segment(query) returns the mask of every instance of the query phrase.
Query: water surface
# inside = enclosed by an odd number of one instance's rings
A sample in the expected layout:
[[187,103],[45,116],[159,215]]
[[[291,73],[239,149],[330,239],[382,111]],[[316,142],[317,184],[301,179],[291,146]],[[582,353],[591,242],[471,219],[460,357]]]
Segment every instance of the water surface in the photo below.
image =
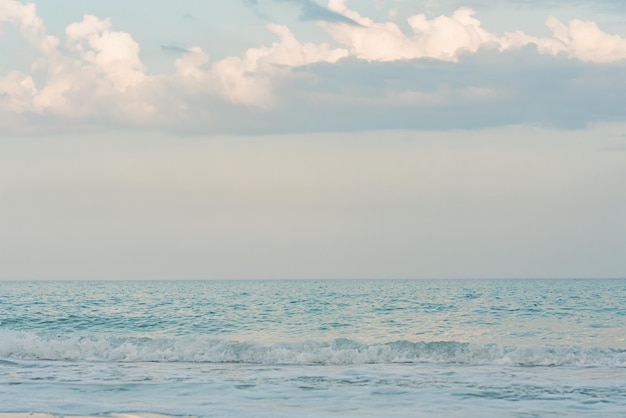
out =
[[0,282],[0,413],[38,412],[59,415],[163,414],[173,416],[405,416],[532,416],[623,416],[626,400],[626,280],[341,280],[325,281]]

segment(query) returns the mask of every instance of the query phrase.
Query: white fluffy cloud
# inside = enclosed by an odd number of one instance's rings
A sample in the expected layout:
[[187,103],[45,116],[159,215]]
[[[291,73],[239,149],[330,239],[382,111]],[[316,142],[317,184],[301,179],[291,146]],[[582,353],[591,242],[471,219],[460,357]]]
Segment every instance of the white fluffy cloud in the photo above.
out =
[[[175,62],[176,74],[172,76],[148,74],[140,58],[140,47],[129,33],[113,30],[111,19],[101,19],[92,15],[85,15],[82,21],[70,24],[65,31],[66,41],[64,47],[60,47],[58,40],[47,35],[42,20],[37,15],[34,4],[24,5],[16,0],[0,0],[0,20],[18,25],[31,44],[41,52],[41,56],[33,66],[35,72],[44,76],[45,83],[38,90],[31,75],[13,72],[0,77],[0,108],[19,113],[26,112],[59,114],[69,117],[80,117],[112,115],[131,122],[140,122],[154,116],[160,121],[159,108],[171,106],[172,97],[167,96],[166,91],[177,91],[175,99],[185,101],[178,89],[191,94],[206,94],[235,103],[264,107],[273,103],[272,86],[275,79],[288,75],[290,68],[321,62],[334,62],[349,55],[347,49],[331,48],[328,44],[300,43],[287,27],[275,24],[268,25],[268,29],[280,38],[271,45],[248,49],[242,56],[231,56],[209,65],[209,56],[199,47],[192,47]],[[178,109],[186,109],[185,103],[178,103]]]
[[428,58],[446,61],[457,61],[460,54],[476,52],[481,47],[490,45],[502,51],[530,44],[535,44],[540,53],[554,55],[564,53],[570,58],[588,62],[603,63],[616,62],[626,59],[626,39],[614,34],[609,34],[601,30],[596,23],[579,20],[573,20],[567,25],[552,17],[547,19],[546,24],[553,33],[553,37],[543,38],[531,36],[520,31],[508,33],[500,37],[483,29],[472,8],[458,8],[451,16],[440,16],[429,20],[424,14],[412,15],[407,21],[412,33],[407,35],[393,22],[375,22],[346,7],[345,0],[329,0],[329,9],[354,21],[359,25],[352,25],[342,22],[325,22],[321,24],[338,43],[347,47],[353,56],[368,61],[392,61]]
[[541,38],[530,36],[520,31],[508,34],[502,42],[504,48],[518,47],[528,44],[535,44],[540,53],[554,55],[565,54],[570,58],[587,62],[602,63],[617,62],[626,59],[626,39],[614,34],[609,34],[601,30],[596,23],[574,19],[566,25],[554,17],[549,17],[546,22],[547,27],[554,33],[552,38]]
[[189,89],[206,93],[210,92],[225,98],[232,102],[248,105],[263,106],[271,104],[273,100],[271,87],[273,79],[288,75],[290,68],[321,62],[333,63],[349,55],[345,49],[333,49],[327,44],[300,43],[286,26],[271,24],[267,28],[279,37],[279,41],[269,46],[248,49],[242,57],[230,56],[209,66],[209,56],[199,47],[192,47],[175,63],[180,82]]
[[333,49],[327,44],[300,43],[286,26],[271,24],[267,28],[278,36],[281,41],[273,43],[269,48],[265,46],[248,49],[243,57],[229,57],[215,64],[210,71],[211,78],[217,81],[217,87],[222,94],[233,102],[238,103],[264,105],[271,103],[270,81],[271,77],[284,73],[286,69],[321,62],[327,62],[332,63],[348,56],[348,51],[341,49]]
[[[59,41],[46,33],[46,29],[33,4],[24,5],[17,0],[0,0],[0,20],[16,24],[24,36],[40,55],[32,66],[33,74],[24,74],[14,71],[0,77],[0,107],[18,113],[56,114],[68,117],[90,117],[96,114],[109,114],[116,113],[124,119],[141,118],[151,106],[135,92],[128,91],[129,87],[138,86],[146,81],[145,70],[139,58],[139,46],[128,33],[111,31],[112,22],[88,15],[80,22],[69,25],[66,30],[67,48],[61,48]],[[44,81],[38,89],[33,76],[40,77]]]
[[440,16],[429,21],[424,14],[414,15],[407,20],[413,35],[407,35],[393,22],[376,23],[347,8],[342,0],[330,0],[329,7],[334,11],[354,20],[360,25],[353,25],[337,22],[326,22],[322,24],[337,42],[348,47],[352,55],[368,61],[385,61],[406,60],[422,58],[429,58],[447,61],[456,61],[460,53],[464,51],[475,52],[484,44],[497,42],[496,36],[481,28],[481,22],[473,16],[475,12],[468,8],[461,8],[454,12],[452,16]]
[[35,4],[23,4],[15,0],[0,0],[0,23],[5,22],[9,22],[16,25],[27,40],[38,49],[44,52],[49,52],[56,48],[58,44],[58,39],[47,34],[44,24],[41,18],[37,14]]
[[35,96],[37,91],[32,78],[16,71],[10,72],[0,79],[0,98],[3,94],[6,98],[3,106],[7,108],[12,112],[19,113],[25,112],[30,110],[32,101]]
[[[296,76],[292,69],[316,63],[334,63],[348,57],[368,61],[403,61],[424,58],[450,62],[458,62],[464,54],[474,53],[485,46],[502,51],[534,44],[540,54],[563,55],[573,59],[597,63],[609,63],[626,59],[626,39],[603,31],[593,22],[574,20],[566,24],[553,17],[546,21],[553,34],[549,37],[535,37],[519,31],[499,36],[484,29],[474,10],[462,7],[450,15],[430,18],[421,13],[408,18],[409,34],[394,22],[376,22],[347,7],[345,0],[329,0],[328,8],[356,23],[352,24],[336,20],[319,22],[320,26],[329,33],[337,45],[299,41],[288,27],[271,23],[266,28],[279,38],[269,46],[252,47],[242,53],[213,62],[200,46],[192,47],[175,61],[176,74],[150,74],[140,58],[140,46],[129,33],[115,30],[112,20],[86,14],[82,20],[68,25],[63,42],[49,35],[33,4],[24,4],[18,0],[0,0],[0,21],[15,25],[39,57],[33,62],[31,73],[12,71],[0,75],[0,111],[10,114],[28,114],[49,115],[90,120],[112,120],[132,124],[181,122],[194,97],[203,96],[203,101],[226,102],[248,106],[266,108],[277,104],[276,87],[281,81]],[[400,104],[437,106],[454,102],[451,97],[460,94],[464,102],[492,100],[498,96],[490,87],[477,85],[456,89],[426,93],[400,87],[384,96]]]
[[91,15],[85,15],[81,22],[71,24],[65,30],[68,47],[79,52],[81,56],[81,65],[92,72],[100,75],[111,82],[115,89],[122,92],[126,91],[130,87],[135,86],[143,82],[146,76],[144,67],[139,57],[140,47],[128,33],[112,31],[110,29],[112,25],[110,19],[103,20]]
[[176,72],[183,78],[200,80],[205,78],[206,73],[203,68],[209,61],[209,56],[199,47],[190,47],[184,55],[175,61]]

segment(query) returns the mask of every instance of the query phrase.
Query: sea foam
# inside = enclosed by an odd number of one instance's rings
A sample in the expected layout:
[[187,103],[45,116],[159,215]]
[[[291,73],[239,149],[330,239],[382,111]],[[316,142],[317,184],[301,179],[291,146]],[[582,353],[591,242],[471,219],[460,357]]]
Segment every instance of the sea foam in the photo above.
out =
[[103,336],[82,336],[78,335],[52,336],[21,331],[4,331],[0,332],[0,358],[7,360],[49,360],[115,362],[190,362],[283,365],[343,365],[405,363],[430,363],[468,365],[558,366],[607,367],[626,367],[626,350],[605,348],[558,345],[532,346],[504,346],[493,344],[478,344],[452,341],[426,342],[399,341],[382,343],[367,343],[346,339],[337,339],[330,341],[309,341],[282,343],[262,343],[250,341],[243,342],[221,339],[211,339],[198,336],[173,338],[147,338]]

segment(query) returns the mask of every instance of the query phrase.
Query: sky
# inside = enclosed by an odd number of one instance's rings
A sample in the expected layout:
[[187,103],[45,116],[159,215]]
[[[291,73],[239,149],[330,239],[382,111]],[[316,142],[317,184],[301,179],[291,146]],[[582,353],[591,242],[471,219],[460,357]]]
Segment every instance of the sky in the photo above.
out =
[[465,0],[239,0],[216,2],[181,0],[177,2],[68,0],[36,1],[0,0],[0,280],[37,279],[198,279],[552,277],[626,277],[626,3],[620,0]]

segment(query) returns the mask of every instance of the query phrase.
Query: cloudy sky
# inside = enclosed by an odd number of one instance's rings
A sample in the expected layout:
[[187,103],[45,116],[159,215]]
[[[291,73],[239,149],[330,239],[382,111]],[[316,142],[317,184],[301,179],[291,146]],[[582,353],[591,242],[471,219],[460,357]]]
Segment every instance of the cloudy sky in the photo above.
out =
[[462,277],[626,277],[626,2],[619,0],[358,0],[181,0],[177,2],[69,0],[39,1],[0,0],[0,279],[130,279]]

